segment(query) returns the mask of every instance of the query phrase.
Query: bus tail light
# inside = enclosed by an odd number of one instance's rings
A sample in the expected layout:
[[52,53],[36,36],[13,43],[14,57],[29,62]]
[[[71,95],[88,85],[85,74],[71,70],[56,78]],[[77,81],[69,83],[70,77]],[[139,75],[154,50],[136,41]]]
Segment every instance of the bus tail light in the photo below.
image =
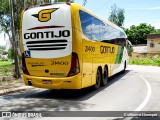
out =
[[24,74],[29,75],[30,75],[28,71],[26,66],[24,53],[22,53],[22,69]]
[[71,3],[70,2],[66,2],[67,5],[71,5]]
[[79,73],[80,71],[79,61],[77,53],[75,53],[73,52],[72,54],[71,67],[69,72],[67,76],[68,77],[73,76]]

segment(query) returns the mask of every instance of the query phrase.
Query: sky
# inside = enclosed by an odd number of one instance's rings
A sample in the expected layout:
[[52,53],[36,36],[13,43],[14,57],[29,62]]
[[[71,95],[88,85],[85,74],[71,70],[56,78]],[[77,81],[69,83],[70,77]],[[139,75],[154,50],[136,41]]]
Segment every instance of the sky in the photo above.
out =
[[[120,8],[124,9],[125,11],[125,16],[124,27],[130,28],[129,27],[132,25],[138,25],[141,23],[145,23],[150,24],[156,28],[158,29],[159,28],[160,30],[160,0],[86,0],[88,1],[84,8],[86,8],[94,13],[100,17],[107,20],[109,15],[111,11],[111,6],[115,4]],[[76,0],[74,1],[82,5],[83,4],[82,0]]]
[[0,46],[6,46],[8,42],[7,40],[8,40],[7,34],[5,40],[4,38],[4,33],[2,33],[4,32],[0,33]]
[[[120,8],[123,8],[125,11],[125,16],[124,27],[128,28],[132,25],[138,25],[141,23],[145,23],[150,24],[156,28],[156,29],[160,29],[160,0],[87,0],[87,5],[86,3],[85,8],[93,12],[94,13],[98,16],[102,18],[107,20],[109,15],[111,11],[111,6],[115,4]],[[3,36],[5,35],[0,34],[0,45],[6,45],[6,39],[5,42]],[[76,3],[83,4],[83,0],[75,0]]]

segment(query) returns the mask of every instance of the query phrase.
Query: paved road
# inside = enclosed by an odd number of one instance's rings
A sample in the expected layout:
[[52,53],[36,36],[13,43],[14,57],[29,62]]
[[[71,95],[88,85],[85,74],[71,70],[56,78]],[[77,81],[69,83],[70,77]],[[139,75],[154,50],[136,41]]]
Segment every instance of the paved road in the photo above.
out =
[[0,103],[1,103],[0,107],[1,111],[58,111],[69,111],[73,110],[80,111],[136,111],[160,111],[160,67],[146,66],[139,66],[133,65],[128,67],[125,73],[121,73],[114,76],[109,79],[108,85],[99,89],[94,91],[90,88],[79,91],[74,91],[66,90],[68,91],[61,90],[63,91],[57,91],[42,89],[37,88],[32,90],[28,90],[24,92],[14,93],[15,94],[5,95],[0,97]]

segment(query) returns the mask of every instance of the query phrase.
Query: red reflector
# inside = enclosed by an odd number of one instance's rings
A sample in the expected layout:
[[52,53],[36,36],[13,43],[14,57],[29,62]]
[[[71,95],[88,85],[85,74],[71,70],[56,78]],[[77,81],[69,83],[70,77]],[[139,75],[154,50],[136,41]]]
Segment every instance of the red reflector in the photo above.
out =
[[28,10],[28,8],[25,8],[24,11]]
[[67,5],[71,5],[71,3],[70,2],[66,2]]
[[47,6],[52,4],[41,4],[43,5],[39,5],[42,6]]
[[29,75],[30,75],[26,65],[25,56],[23,52],[22,54],[22,69],[24,74]]
[[52,81],[50,80],[43,80],[43,84],[52,84]]

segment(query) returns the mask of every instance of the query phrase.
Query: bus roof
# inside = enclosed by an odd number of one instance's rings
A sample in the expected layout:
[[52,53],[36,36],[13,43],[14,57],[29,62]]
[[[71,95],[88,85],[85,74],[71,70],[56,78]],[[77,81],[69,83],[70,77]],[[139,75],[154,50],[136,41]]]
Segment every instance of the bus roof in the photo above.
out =
[[78,10],[82,10],[89,14],[90,14],[100,20],[108,24],[118,30],[124,33],[124,30],[115,24],[98,16],[94,14],[94,13],[89,10],[88,10],[84,7],[76,3],[64,2],[54,2],[54,3],[40,4],[41,5],[32,6],[26,9],[31,9],[31,8],[43,6],[47,6],[55,4],[66,4],[72,6],[72,8],[74,8]]
[[88,10],[82,6],[76,3],[71,3],[71,6],[76,7],[78,7],[78,10],[83,10],[83,11],[88,13],[89,14],[90,14],[100,20],[110,25],[116,29],[121,30],[119,31],[124,32],[124,30],[118,26],[111,22],[100,17],[96,15],[92,12]]

